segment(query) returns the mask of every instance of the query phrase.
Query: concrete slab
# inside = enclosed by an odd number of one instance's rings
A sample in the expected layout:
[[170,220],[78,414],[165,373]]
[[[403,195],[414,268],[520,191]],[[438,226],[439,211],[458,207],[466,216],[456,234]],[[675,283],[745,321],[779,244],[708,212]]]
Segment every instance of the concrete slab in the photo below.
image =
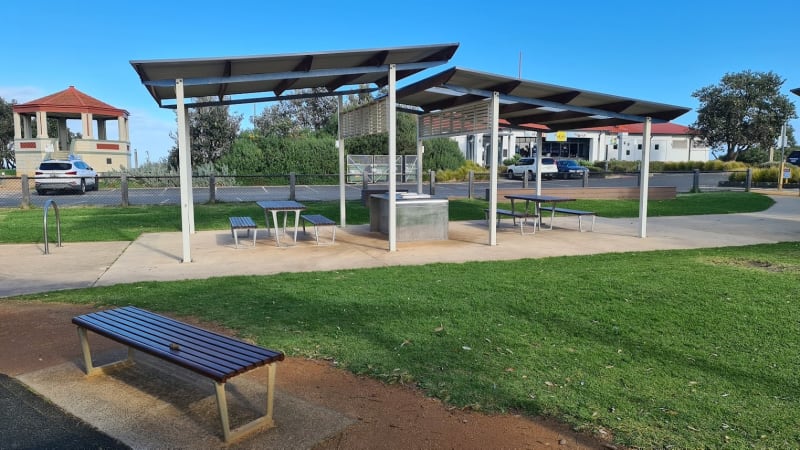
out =
[[[137,364],[115,370],[111,374],[87,377],[77,362],[66,363],[19,376],[19,380],[66,411],[106,434],[133,448],[206,448],[261,449],[265,448],[306,449],[352,424],[353,420],[332,410],[307,402],[277,390],[274,405],[275,427],[257,432],[231,445],[224,446],[212,381],[186,370],[137,352]],[[227,393],[232,426],[243,424],[264,413],[266,398],[266,368],[260,368],[234,378],[227,383]],[[105,352],[98,360],[111,361],[125,356],[124,351]]]

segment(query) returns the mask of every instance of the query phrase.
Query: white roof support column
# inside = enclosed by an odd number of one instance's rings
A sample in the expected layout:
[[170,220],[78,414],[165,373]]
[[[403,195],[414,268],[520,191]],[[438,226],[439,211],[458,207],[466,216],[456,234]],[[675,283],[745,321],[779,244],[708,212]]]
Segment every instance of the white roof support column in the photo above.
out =
[[176,110],[177,114],[178,150],[181,202],[182,255],[183,255],[182,262],[186,263],[191,262],[190,229],[190,216],[193,212],[190,193],[191,189],[191,177],[187,175],[191,173],[191,164],[187,130],[188,126],[187,111],[184,100],[183,79],[177,79],[175,86],[177,106]]
[[422,195],[423,191],[423,181],[422,177],[423,173],[423,166],[424,146],[423,141],[421,137],[420,120],[420,116],[415,116],[416,125],[418,134],[417,139],[417,153],[416,176],[416,181],[417,187],[416,192]]
[[493,246],[497,245],[497,213],[497,193],[498,171],[497,164],[499,127],[498,123],[499,117],[499,92],[493,92],[489,106],[490,110],[491,131],[490,134],[491,143],[490,148],[490,186],[489,211],[489,245]]
[[22,134],[21,117],[19,113],[15,112],[13,112],[14,134],[14,139],[22,139]]
[[641,165],[640,172],[640,210],[639,214],[640,226],[639,238],[646,238],[649,185],[649,172],[652,122],[650,117],[646,117],[644,124],[644,128]]
[[388,194],[389,206],[389,252],[397,251],[396,196],[396,131],[397,127],[396,94],[396,64],[390,64],[388,74],[388,99],[387,103],[388,113],[388,128],[389,162],[389,190]]
[[48,138],[47,127],[46,125],[47,121],[47,116],[46,112],[42,111],[36,111],[36,123],[37,131],[36,138]]
[[344,139],[342,135],[341,122],[342,124],[341,114],[343,107],[343,98],[340,94],[337,99],[337,141],[339,169],[339,187],[340,209],[340,227],[346,227],[346,180],[345,157],[345,148]]
[[543,152],[543,131],[537,131],[537,145],[536,168],[536,195],[541,195],[541,156]]

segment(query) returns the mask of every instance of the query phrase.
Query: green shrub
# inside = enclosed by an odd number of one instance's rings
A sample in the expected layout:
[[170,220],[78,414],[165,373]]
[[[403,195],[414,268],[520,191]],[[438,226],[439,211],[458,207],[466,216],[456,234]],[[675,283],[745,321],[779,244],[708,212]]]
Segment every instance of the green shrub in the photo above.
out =
[[[752,183],[777,183],[778,179],[781,174],[780,167],[780,163],[768,163],[761,167],[752,169]],[[785,182],[792,183],[796,183],[800,181],[800,167],[789,165],[785,166],[790,168],[790,178]],[[733,172],[729,177],[729,181],[736,182],[746,182],[746,172],[742,171]]]
[[423,157],[423,169],[426,171],[433,170],[437,171],[444,170],[456,170],[464,165],[465,159],[456,142],[447,138],[433,138],[435,139],[426,140],[424,144],[425,150]]
[[467,181],[469,177],[469,172],[472,171],[477,179],[483,179],[488,178],[484,175],[489,173],[490,170],[477,164],[472,161],[464,161],[464,163],[458,168],[454,170],[444,170],[435,172],[437,181]]

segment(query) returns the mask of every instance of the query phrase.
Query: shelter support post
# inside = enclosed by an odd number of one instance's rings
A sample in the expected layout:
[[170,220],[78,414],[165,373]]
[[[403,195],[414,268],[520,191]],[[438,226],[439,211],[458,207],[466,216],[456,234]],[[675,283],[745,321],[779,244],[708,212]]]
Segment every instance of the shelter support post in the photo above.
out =
[[543,131],[537,131],[537,155],[536,157],[537,161],[536,166],[537,170],[536,177],[536,195],[541,195],[541,159],[543,151]]
[[499,127],[498,123],[499,117],[499,93],[493,91],[490,104],[491,129],[490,162],[490,196],[489,203],[490,207],[489,216],[490,223],[489,230],[489,245],[493,246],[497,245],[497,183],[498,179],[497,158],[498,151],[497,144],[499,132]]
[[191,164],[188,137],[188,130],[187,109],[185,105],[183,79],[176,79],[175,84],[175,88],[177,105],[176,109],[178,124],[177,128],[178,136],[179,172],[180,183],[181,205],[182,256],[182,263],[191,262],[191,249],[190,243],[191,223],[190,216],[193,215],[191,192]]
[[396,195],[396,119],[397,115],[396,106],[396,64],[390,64],[388,74],[388,99],[387,103],[388,115],[389,173],[389,252],[397,251]]
[[417,130],[418,134],[417,141],[417,156],[416,173],[417,193],[423,194],[423,182],[422,177],[424,149],[423,140],[422,142],[421,134],[419,116],[415,116],[416,120]]
[[337,141],[339,164],[339,181],[340,215],[340,227],[346,227],[346,178],[345,155],[345,148],[344,139],[342,135],[341,125],[342,121],[341,112],[343,108],[343,98],[340,94],[337,99],[338,126],[337,129]]
[[649,171],[650,155],[652,122],[650,117],[646,117],[644,124],[643,143],[642,150],[643,148],[640,175],[641,179],[640,190],[640,210],[639,214],[640,224],[640,238],[646,238],[648,203]]

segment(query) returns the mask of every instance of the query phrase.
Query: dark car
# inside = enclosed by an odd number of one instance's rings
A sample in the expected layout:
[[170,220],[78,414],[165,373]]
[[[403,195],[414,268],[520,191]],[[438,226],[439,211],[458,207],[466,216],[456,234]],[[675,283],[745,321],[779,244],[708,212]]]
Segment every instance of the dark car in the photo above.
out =
[[588,168],[580,165],[577,161],[573,160],[559,160],[555,163],[557,164],[558,174],[559,178],[571,178],[573,177],[580,178],[584,176],[584,173],[588,173]]
[[791,164],[796,165],[800,165],[800,151],[792,151],[787,158],[786,161]]

